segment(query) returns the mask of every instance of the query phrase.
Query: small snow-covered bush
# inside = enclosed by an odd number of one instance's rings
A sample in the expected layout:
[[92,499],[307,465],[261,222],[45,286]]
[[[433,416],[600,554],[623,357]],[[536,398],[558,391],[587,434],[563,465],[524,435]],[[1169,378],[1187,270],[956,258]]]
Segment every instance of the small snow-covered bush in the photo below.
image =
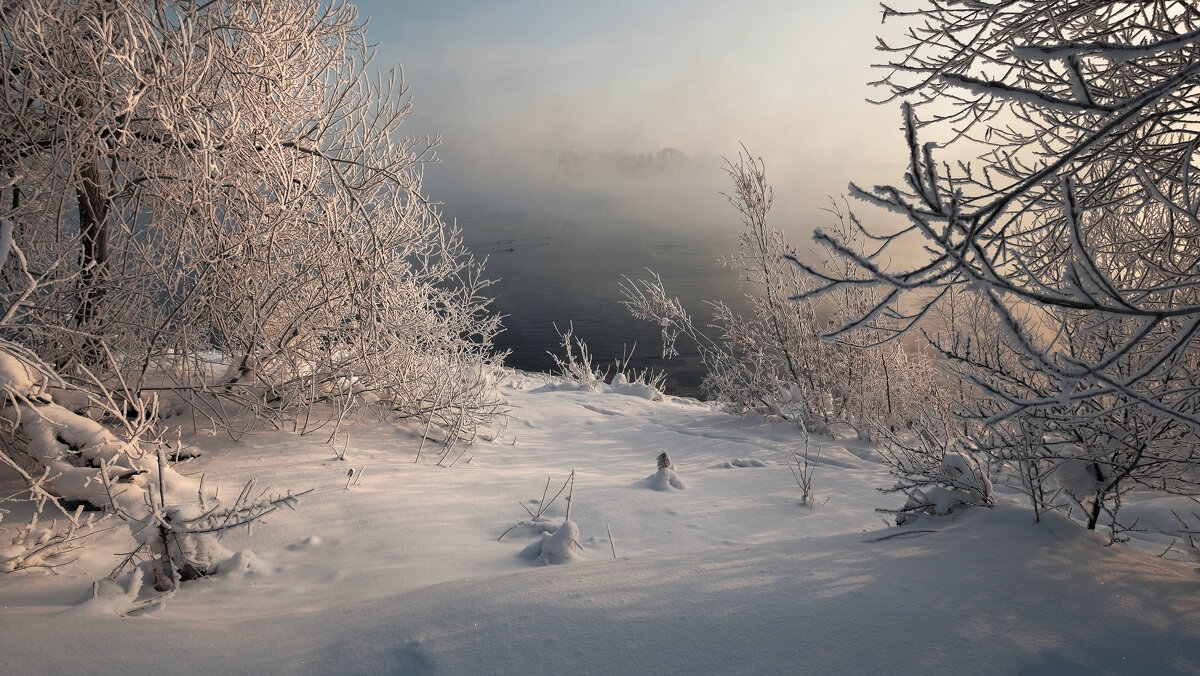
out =
[[558,522],[547,515],[549,510],[561,495],[566,493],[567,513],[568,519],[570,512],[570,504],[572,497],[575,472],[573,469],[562,486],[554,495],[547,498],[552,478],[548,476],[540,499],[530,499],[529,502],[534,505],[536,509],[532,509],[523,502],[518,502],[531,518],[522,520],[505,530],[496,540],[501,540],[512,531],[528,531],[538,534],[552,533],[558,527]]
[[[52,569],[73,561],[72,554],[84,545],[87,538],[102,531],[102,519],[97,519],[94,512],[83,515],[81,505],[69,518],[53,520],[49,526],[43,526],[39,521],[39,514],[35,514],[30,522],[12,530],[0,528],[4,541],[0,542],[0,574],[30,568]],[[0,510],[1,518],[5,510]]]
[[622,357],[615,362],[615,372],[609,384],[623,389],[625,394],[636,393],[651,400],[660,400],[666,381],[666,373],[662,371],[657,371],[650,367],[639,369],[632,367],[631,363],[637,346],[635,342],[633,347],[627,351],[623,350]]
[[813,507],[815,500],[813,477],[816,466],[820,459],[820,447],[810,458],[811,438],[807,429],[802,427],[804,439],[804,450],[791,449],[792,458],[788,465],[801,492],[801,505],[808,507]]
[[548,351],[557,369],[557,375],[570,382],[584,388],[593,390],[605,382],[608,376],[608,369],[603,370],[598,366],[593,366],[591,353],[586,343],[574,335],[573,322],[566,331],[560,331],[556,324],[554,327],[560,338],[560,343],[566,355],[562,357]]
[[556,375],[577,386],[594,391],[604,385],[612,372],[611,380],[607,383],[620,393],[656,401],[662,400],[662,390],[665,384],[666,374],[651,368],[639,369],[630,366],[636,346],[632,349],[624,351],[622,357],[615,360],[612,368],[602,368],[592,363],[593,359],[590,349],[583,339],[574,335],[574,328],[572,323],[565,332],[556,327],[565,356],[548,353],[554,361],[557,371]]
[[904,524],[918,514],[944,515],[958,509],[970,506],[994,507],[995,503],[993,485],[986,467],[979,459],[983,454],[969,448],[965,442],[957,441],[945,418],[928,418],[920,424],[914,426],[912,432],[888,434],[880,452],[899,480],[890,488],[880,490],[886,493],[901,493],[908,498],[900,509],[884,509],[880,511],[896,513],[896,524]]

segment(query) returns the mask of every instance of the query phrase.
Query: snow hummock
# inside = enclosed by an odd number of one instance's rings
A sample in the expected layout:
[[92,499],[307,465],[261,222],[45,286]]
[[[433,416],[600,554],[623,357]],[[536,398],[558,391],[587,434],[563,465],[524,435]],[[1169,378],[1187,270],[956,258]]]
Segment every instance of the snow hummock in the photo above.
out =
[[579,543],[579,528],[573,521],[567,520],[550,532],[543,532],[540,539],[532,543],[521,552],[522,557],[534,560],[544,564],[563,564],[579,558],[582,547]]
[[733,458],[720,464],[721,468],[729,469],[738,468],[745,468],[766,467],[767,463],[758,459]]
[[136,566],[127,577],[124,584],[105,578],[94,583],[92,597],[67,610],[67,614],[79,615],[100,618],[125,615],[134,609],[143,584],[143,570]]
[[[426,458],[414,463],[421,431],[369,422],[351,428],[344,463],[320,439],[279,432],[240,437],[194,435],[183,440],[205,451],[175,471],[234,494],[251,477],[278,490],[314,488],[294,512],[281,510],[253,528],[226,534],[218,574],[186,583],[163,603],[146,605],[153,583],[128,576],[95,585],[135,543],[126,527],[99,532],[68,566],[0,573],[0,673],[311,674],[632,673],[1167,674],[1200,672],[1200,563],[1181,547],[1159,558],[1173,537],[1148,530],[1119,545],[1052,513],[1037,523],[1014,490],[996,484],[994,509],[964,508],[892,528],[876,507],[898,508],[897,498],[876,491],[895,482],[867,441],[812,438],[822,460],[814,487],[830,500],[810,508],[798,506],[799,491],[785,461],[801,434],[794,424],[729,417],[708,404],[668,395],[657,401],[606,390],[559,387],[548,377],[515,372],[501,387],[514,409],[509,421],[470,447],[471,460],[447,469]],[[685,471],[689,490],[658,492],[640,486],[661,450]],[[533,520],[527,511],[553,475],[551,491],[574,469],[572,488]],[[1132,497],[1128,509],[1169,520],[1180,505]],[[33,513],[27,504],[8,502],[1,527],[12,530]],[[20,482],[0,472],[0,496],[16,493]],[[361,482],[346,486],[347,467],[364,468]]]
[[672,468],[667,467],[663,467],[658,469],[655,473],[645,479],[645,484],[652,489],[660,491],[668,491],[674,489],[681,490],[687,488]]

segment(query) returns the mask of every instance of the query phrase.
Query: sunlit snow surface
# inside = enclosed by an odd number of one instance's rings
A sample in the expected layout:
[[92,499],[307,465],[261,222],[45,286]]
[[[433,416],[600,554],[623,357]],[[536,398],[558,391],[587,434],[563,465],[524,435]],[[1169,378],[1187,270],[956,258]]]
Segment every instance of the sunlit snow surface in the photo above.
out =
[[[119,528],[103,535],[57,575],[37,570],[0,575],[0,673],[306,674],[767,673],[857,674],[1200,673],[1200,562],[1158,558],[1171,538],[1146,532],[1132,545],[1105,546],[1106,539],[1053,516],[1036,525],[1014,495],[999,486],[1000,506],[890,527],[875,508],[904,502],[875,490],[893,483],[870,446],[856,440],[817,438],[816,507],[805,508],[787,462],[804,441],[791,425],[729,417],[690,399],[654,401],[615,390],[583,391],[536,376],[514,373],[502,386],[514,413],[493,440],[476,442],[452,468],[437,467],[438,449],[427,444],[420,463],[413,463],[420,437],[409,429],[369,423],[353,428],[345,462],[337,461],[321,435],[262,434],[234,441],[222,436],[194,438],[205,456],[178,467],[234,496],[249,476],[276,489],[317,489],[291,511],[224,540],[236,554],[216,577],[188,583],[160,608],[119,618],[120,590],[105,586],[103,602],[77,609],[128,546]],[[566,562],[520,555],[543,536],[534,526],[504,531],[537,513],[549,477],[548,503],[574,469],[570,520],[579,533],[565,531],[555,546]],[[685,490],[652,490],[657,455],[665,450]],[[566,518],[566,492],[543,515],[560,526]],[[1150,502],[1137,506],[1150,521],[1177,506]],[[17,507],[0,525],[9,526],[29,516]],[[345,488],[350,468],[364,470],[357,484]],[[0,475],[5,495],[18,489],[11,476]]]

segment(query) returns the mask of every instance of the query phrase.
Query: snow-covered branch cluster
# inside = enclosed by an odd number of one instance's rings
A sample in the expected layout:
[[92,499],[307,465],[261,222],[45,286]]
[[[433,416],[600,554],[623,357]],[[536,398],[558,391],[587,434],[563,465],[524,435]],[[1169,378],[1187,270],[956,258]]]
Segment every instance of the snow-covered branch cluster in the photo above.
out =
[[[292,507],[303,493],[275,495],[254,491],[252,481],[231,505],[223,505],[203,486],[203,479],[184,478],[168,462],[169,444],[156,436],[152,424],[153,408],[130,413],[84,389],[72,386],[21,346],[0,340],[0,391],[4,397],[0,415],[0,461],[24,480],[27,496],[39,503],[39,511],[57,511],[64,525],[37,528],[37,520],[18,530],[0,550],[0,573],[34,566],[49,567],[60,565],[69,551],[100,528],[100,524],[124,523],[138,544],[113,571],[113,578],[128,568],[137,568],[139,580],[147,568],[160,592],[174,589],[180,581],[213,573],[227,553],[215,537],[224,532],[254,522],[281,506]],[[128,417],[122,435],[80,412],[95,407],[105,420]]]
[[[973,2],[952,0],[884,14],[905,21],[905,36],[880,46],[895,57],[880,86],[901,101],[910,163],[904,185],[855,190],[855,196],[899,216],[899,226],[862,233],[874,248],[856,251],[843,236],[818,238],[853,266],[846,274],[828,275],[806,298],[843,289],[872,289],[881,300],[842,327],[858,333],[923,325],[973,393],[961,409],[972,445],[1018,475],[1038,509],[1055,506],[1081,510],[1090,528],[1106,513],[1115,529],[1121,494],[1136,484],[1178,493],[1197,491],[1200,431],[1200,195],[1193,180],[1200,129],[1194,110],[1200,98],[1200,12],[1192,2]],[[955,296],[976,308],[975,321],[948,326],[934,317]],[[976,156],[979,161],[951,166],[942,156]]]

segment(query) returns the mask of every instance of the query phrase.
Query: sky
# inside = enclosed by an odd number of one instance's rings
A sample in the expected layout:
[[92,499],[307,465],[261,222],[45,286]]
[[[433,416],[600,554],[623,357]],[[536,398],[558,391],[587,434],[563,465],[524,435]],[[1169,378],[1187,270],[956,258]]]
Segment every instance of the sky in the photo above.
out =
[[749,0],[738,2],[660,0],[591,2],[537,0],[409,2],[361,0],[359,17],[369,17],[368,38],[377,45],[376,66],[402,65],[415,109],[408,123],[409,134],[440,134],[442,165],[429,170],[429,183],[448,201],[468,190],[519,193],[531,190],[539,152],[643,153],[671,147],[703,160],[714,169],[693,181],[698,200],[688,200],[687,191],[665,190],[673,204],[699,205],[699,212],[721,203],[715,193],[724,187],[719,158],[736,155],[741,143],[765,162],[785,217],[807,221],[853,180],[866,184],[899,181],[904,155],[897,104],[871,105],[866,98],[879,95],[865,84],[880,73],[869,66],[880,57],[873,50],[881,10],[875,0]]

